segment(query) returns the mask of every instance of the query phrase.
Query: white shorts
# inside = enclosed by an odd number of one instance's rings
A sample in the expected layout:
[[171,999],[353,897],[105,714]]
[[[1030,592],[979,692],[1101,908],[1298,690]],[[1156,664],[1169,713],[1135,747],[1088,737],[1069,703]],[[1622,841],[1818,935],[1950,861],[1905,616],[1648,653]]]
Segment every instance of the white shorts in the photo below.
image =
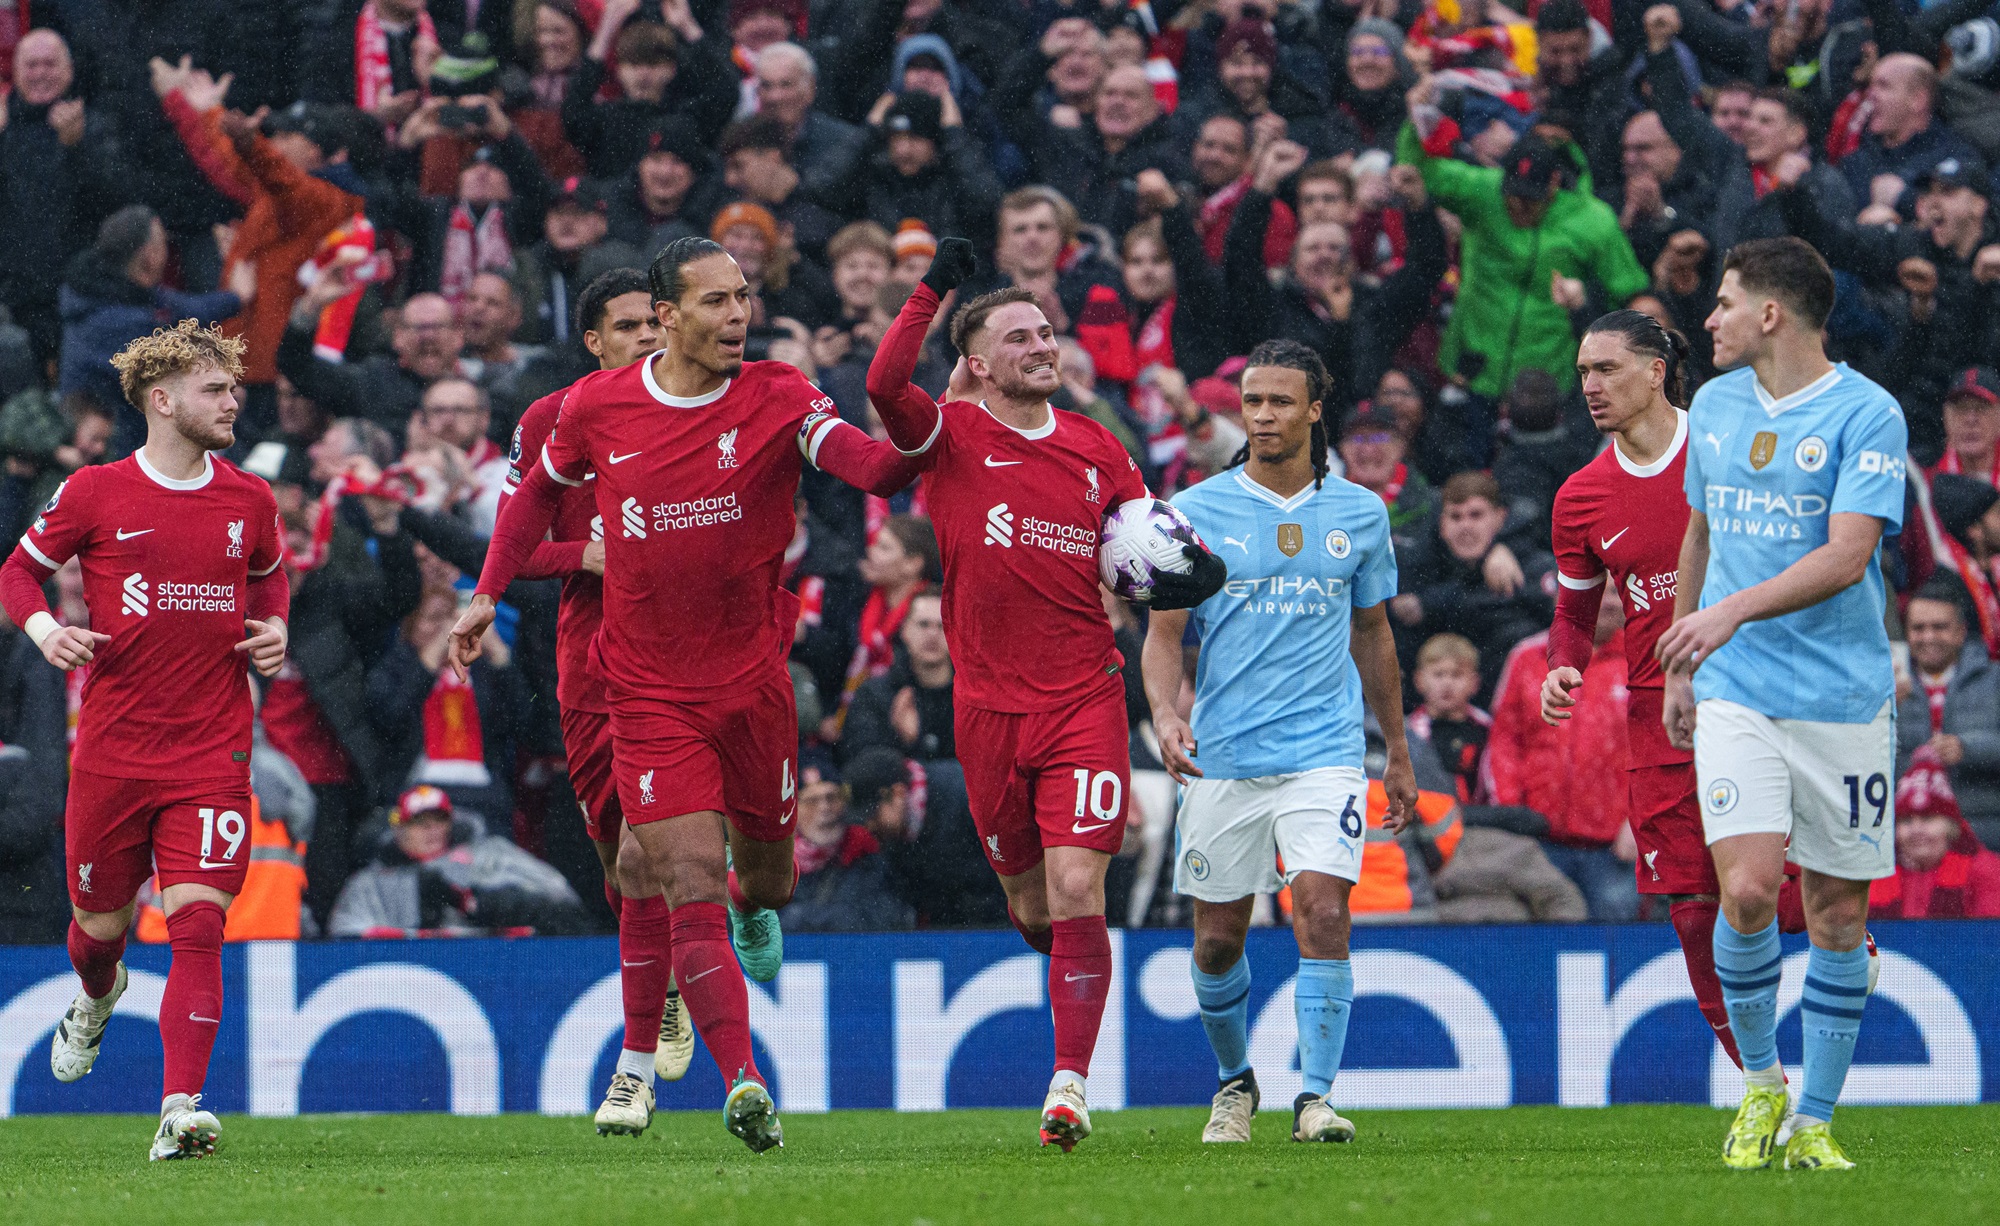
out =
[[[1368,782],[1361,769],[1328,767],[1290,774],[1230,780],[1194,779],[1185,787],[1177,817],[1178,852],[1174,880],[1174,891],[1207,902],[1222,903],[1275,892],[1302,871],[1314,871],[1358,883],[1365,838]],[[1277,872],[1277,858],[1283,857],[1284,875]]]
[[1742,834],[1775,833],[1790,836],[1789,858],[1805,868],[1847,880],[1874,880],[1895,874],[1893,704],[1886,704],[1871,723],[1860,724],[1774,719],[1734,702],[1712,698],[1697,704],[1695,762],[1707,843]]

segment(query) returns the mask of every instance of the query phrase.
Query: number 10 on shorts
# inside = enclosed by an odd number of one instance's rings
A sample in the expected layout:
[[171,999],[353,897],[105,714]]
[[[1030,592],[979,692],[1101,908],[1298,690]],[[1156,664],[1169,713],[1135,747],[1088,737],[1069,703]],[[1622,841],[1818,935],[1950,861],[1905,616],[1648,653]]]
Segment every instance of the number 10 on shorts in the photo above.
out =
[[200,854],[202,868],[222,866],[211,863],[213,846],[218,833],[227,844],[227,849],[220,859],[225,863],[233,861],[247,833],[247,825],[242,815],[234,810],[224,810],[219,813],[212,807],[204,807],[199,810],[202,827]]
[[1107,823],[1117,819],[1122,813],[1122,784],[1117,774],[1110,771],[1100,771],[1093,774],[1086,768],[1078,768],[1072,772],[1077,785],[1074,814],[1077,819],[1085,818],[1087,812],[1100,823]]

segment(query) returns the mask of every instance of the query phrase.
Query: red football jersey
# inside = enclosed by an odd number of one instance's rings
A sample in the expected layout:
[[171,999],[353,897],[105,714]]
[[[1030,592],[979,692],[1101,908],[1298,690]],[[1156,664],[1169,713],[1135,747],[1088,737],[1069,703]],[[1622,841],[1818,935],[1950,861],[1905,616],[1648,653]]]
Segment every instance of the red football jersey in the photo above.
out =
[[997,712],[1022,713],[1058,708],[1089,692],[1122,663],[1102,604],[1096,555],[1103,514],[1126,500],[1151,496],[1128,453],[1111,433],[1085,416],[1052,409],[1045,427],[1020,431],[999,421],[982,406],[950,401],[939,408],[943,419],[930,446],[915,458],[922,467],[925,497],[942,555],[944,575],[943,621],[955,670],[955,693],[959,702]]
[[1683,410],[1674,439],[1664,456],[1647,466],[1636,465],[1620,452],[1615,441],[1562,485],[1552,509],[1553,539],[1561,586],[1587,598],[1594,611],[1607,580],[1616,586],[1626,612],[1625,644],[1628,666],[1630,767],[1686,762],[1692,757],[1668,743],[1662,721],[1663,673],[1653,654],[1657,641],[1673,620],[1679,555],[1690,514],[1683,487],[1689,419]]
[[[579,569],[563,576],[557,623],[558,704],[565,709],[603,713],[608,710],[602,677],[590,649],[603,617],[603,578]],[[515,430],[501,505],[518,487],[524,473],[540,461],[547,438],[556,425],[568,389],[538,399],[524,413]],[[565,487],[549,537],[554,542],[588,542],[602,539],[602,517],[597,513],[594,474],[581,487]]]
[[94,653],[84,685],[75,760],[94,774],[129,779],[219,779],[247,776],[252,721],[247,655],[234,649],[246,636],[247,582],[279,566],[282,529],[268,484],[210,456],[206,475],[182,482],[164,477],[137,453],[115,463],[80,469],[64,484],[19,542],[24,554],[51,571],[73,557],[80,558],[92,629],[112,639]]
[[[876,442],[835,415],[833,403],[791,366],[775,362],[746,363],[738,375],[704,397],[676,398],[658,386],[651,360],[589,376],[574,386],[541,452],[544,471],[561,485],[580,488],[591,476],[606,547],[603,623],[594,641],[608,694],[697,700],[744,681],[785,658],[795,612],[781,609],[779,577],[786,545],[793,539],[796,486],[805,461],[856,485],[889,493],[908,483],[916,471],[886,444]],[[479,590],[497,596],[492,582],[512,575],[491,553]],[[497,530],[494,553],[507,554],[519,544],[509,539],[504,550]]]

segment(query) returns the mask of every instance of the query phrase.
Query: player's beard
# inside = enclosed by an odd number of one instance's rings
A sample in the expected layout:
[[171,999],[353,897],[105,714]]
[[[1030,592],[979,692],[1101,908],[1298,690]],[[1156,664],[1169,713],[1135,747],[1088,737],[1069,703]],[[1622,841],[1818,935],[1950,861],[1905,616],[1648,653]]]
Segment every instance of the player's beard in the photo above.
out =
[[201,423],[190,422],[176,417],[173,424],[176,430],[183,438],[206,451],[216,451],[225,449],[233,445],[235,441],[233,422],[213,421]]
[[1018,370],[994,370],[991,382],[994,389],[1009,399],[1020,402],[1029,402],[1047,399],[1061,384],[1055,368],[1051,366],[1046,376],[1039,372],[1032,376]]

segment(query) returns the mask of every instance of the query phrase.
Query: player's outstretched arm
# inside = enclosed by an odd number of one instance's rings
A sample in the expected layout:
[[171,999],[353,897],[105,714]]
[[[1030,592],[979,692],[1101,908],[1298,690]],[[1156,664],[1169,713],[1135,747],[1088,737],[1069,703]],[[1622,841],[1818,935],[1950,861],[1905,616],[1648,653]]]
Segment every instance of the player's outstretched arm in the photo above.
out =
[[932,265],[883,338],[867,373],[866,390],[895,446],[907,456],[928,452],[943,421],[935,401],[911,382],[928,331],[944,298],[974,272],[972,243],[962,238],[944,237]]
[[1180,712],[1179,703],[1185,675],[1183,642],[1189,614],[1184,611],[1156,611],[1152,613],[1142,651],[1142,675],[1163,764],[1176,783],[1185,784],[1189,777],[1199,778],[1204,774],[1193,761],[1198,749],[1192,731]]
[[1396,664],[1396,634],[1388,622],[1388,601],[1354,610],[1354,623],[1348,635],[1348,654],[1354,655],[1354,667],[1362,676],[1362,695],[1382,731],[1382,740],[1388,744],[1388,766],[1382,767],[1382,790],[1388,793],[1388,811],[1381,824],[1393,835],[1416,819],[1416,768],[1410,765],[1410,741],[1402,725],[1402,668]]
[[1362,682],[1364,699],[1380,727],[1387,746],[1388,759],[1382,779],[1389,804],[1383,827],[1395,834],[1417,819],[1417,789],[1405,731],[1400,672],[1386,601],[1369,607],[1355,610],[1351,622],[1350,649]]
[[29,557],[18,547],[0,568],[0,601],[9,616],[36,644],[48,662],[66,672],[89,662],[95,651],[111,641],[110,636],[79,627],[64,627],[57,622],[49,609],[41,586],[54,572]]
[[821,471],[863,491],[885,498],[901,492],[920,476],[920,462],[892,445],[875,440],[858,428],[829,413],[816,413],[808,420],[800,442],[809,463]]
[[543,465],[528,471],[514,497],[505,505],[497,521],[474,598],[453,628],[450,661],[457,677],[466,680],[466,667],[481,655],[481,638],[494,619],[496,600],[518,576],[553,523],[561,500],[556,481]]

